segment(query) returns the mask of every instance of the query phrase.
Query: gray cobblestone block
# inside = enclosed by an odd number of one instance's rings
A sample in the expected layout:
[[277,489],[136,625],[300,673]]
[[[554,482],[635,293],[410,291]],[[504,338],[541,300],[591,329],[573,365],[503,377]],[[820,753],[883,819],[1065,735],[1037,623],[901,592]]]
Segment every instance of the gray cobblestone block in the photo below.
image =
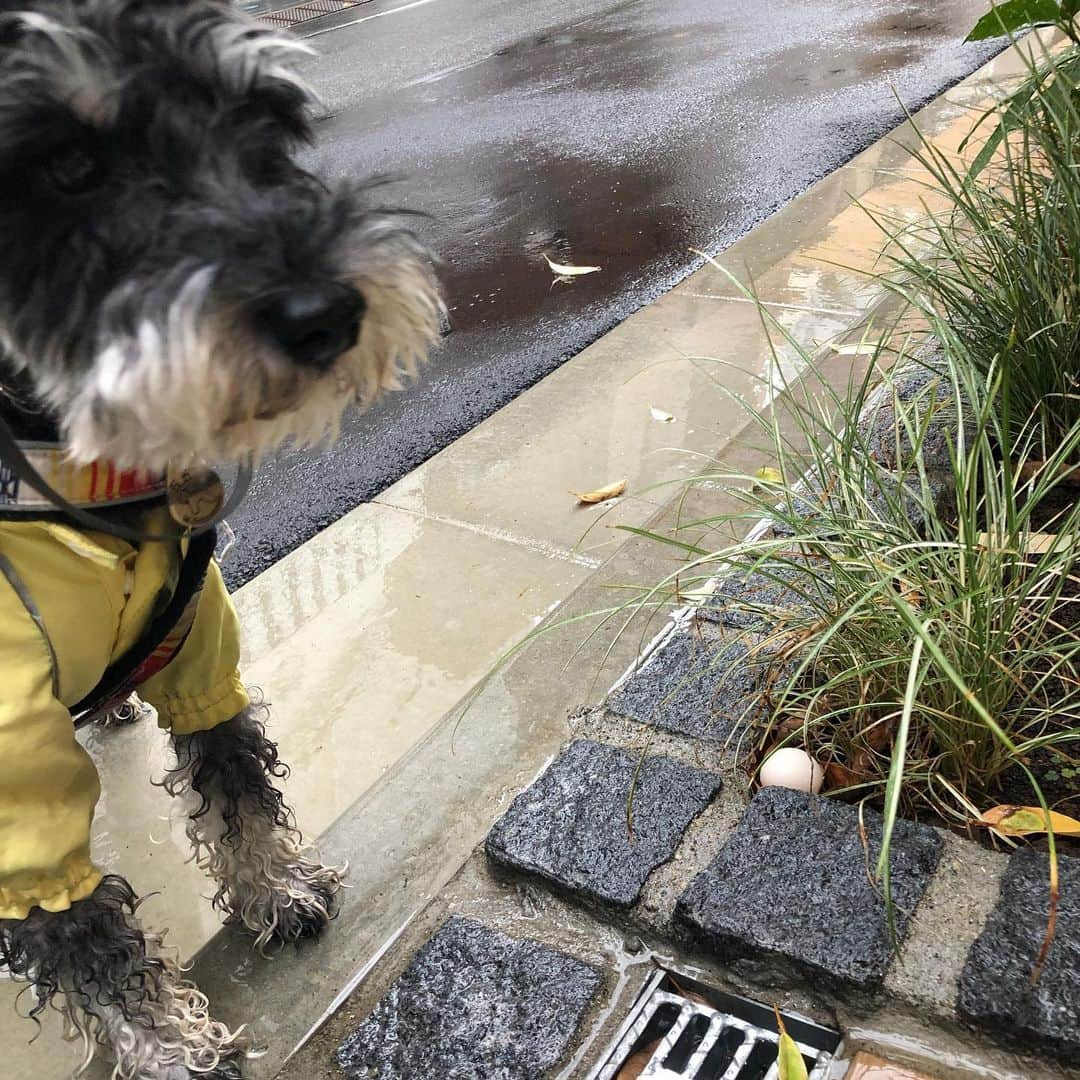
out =
[[[956,494],[950,446],[957,444],[959,420],[955,391],[940,344],[930,341],[902,364],[874,394],[858,422],[860,447],[854,452],[871,457],[882,468],[874,476],[868,471],[865,477],[868,510],[887,520],[897,513],[888,504],[899,501],[905,514],[918,529],[926,519],[926,503],[932,504],[940,515],[955,507]],[[834,487],[834,478],[827,469],[811,471],[794,486],[795,511],[806,520],[817,517]],[[913,467],[915,461],[909,424],[902,414],[905,407],[918,410],[922,417],[915,425],[922,433],[919,454],[923,476]],[[975,434],[974,420],[964,413],[965,437],[969,446]],[[772,531],[776,536],[790,536],[794,531],[784,522],[775,522]],[[898,474],[905,469],[903,489]],[[825,527],[823,518],[819,530]]]
[[[572,742],[533,785],[518,796],[487,836],[486,848],[489,858],[507,869],[536,876],[583,899],[625,907],[634,904],[650,871],[671,857],[688,824],[707,806],[722,785],[718,775],[657,754],[642,760],[637,754],[588,740]],[[632,835],[627,818],[632,806]]]
[[[887,467],[872,471],[868,469],[863,478],[865,499],[856,506],[845,508],[840,505],[827,503],[834,483],[831,477],[808,473],[793,486],[793,510],[803,520],[800,524],[800,536],[805,529],[822,538],[837,538],[842,535],[849,519],[895,521],[897,514],[896,503],[900,506],[904,515],[916,529],[921,528],[926,520],[926,505],[933,505],[940,513],[945,512],[956,496],[952,472],[931,468],[926,469],[924,489],[923,479],[915,469],[907,472],[902,487],[898,475]],[[796,531],[786,522],[777,520],[772,523],[772,533],[779,537],[793,537]]]
[[[858,809],[838,801],[774,787],[762,789],[750,804],[731,838],[708,868],[696,877],[676,905],[676,922],[726,961],[764,955],[792,966],[801,974],[825,978],[839,986],[850,984],[868,991],[880,987],[893,954],[884,901],[868,880],[867,865],[874,866],[880,849],[881,816],[870,810],[862,812],[870,856],[861,843]],[[890,861],[898,941],[903,942],[911,915],[938,865],[943,840],[932,828],[900,820],[893,832]]]
[[970,951],[961,976],[957,1008],[963,1017],[1001,1038],[1027,1042],[1075,1062],[1080,1061],[1080,858],[1059,855],[1061,899],[1055,936],[1038,984],[1031,985],[1031,974],[1045,935],[1049,908],[1049,859],[1044,853],[1022,848],[1011,857],[1002,882],[998,903]]
[[[941,346],[933,341],[912,358],[904,361],[881,391],[881,402],[869,409],[860,422],[861,433],[869,451],[878,463],[889,469],[910,468],[915,460],[908,425],[897,411],[897,404],[908,409],[918,408],[920,414],[930,420],[919,419],[918,426],[925,430],[918,452],[924,468],[932,473],[952,474],[953,468],[950,447],[956,445],[959,415],[954,385]],[[976,432],[974,418],[969,416],[970,409],[964,406],[965,443],[970,446]]]
[[748,635],[733,635],[726,641],[705,640],[693,633],[680,632],[662,645],[646,664],[608,697],[606,704],[613,713],[668,731],[723,742],[738,728],[750,722],[761,706],[760,691],[765,669],[765,656],[758,651],[759,643]]
[[765,634],[773,632],[787,620],[802,613],[829,609],[831,596],[825,592],[829,581],[793,563],[797,561],[797,556],[779,553],[777,558],[756,569],[752,560],[746,567],[733,566],[720,577],[712,595],[698,610],[699,617],[735,629],[746,629]]
[[361,1025],[339,1046],[336,1057],[349,1080],[435,1080],[535,1080],[547,1076],[568,1050],[583,1016],[603,980],[596,969],[545,945],[528,940],[516,940],[470,919],[454,916],[426,944]]

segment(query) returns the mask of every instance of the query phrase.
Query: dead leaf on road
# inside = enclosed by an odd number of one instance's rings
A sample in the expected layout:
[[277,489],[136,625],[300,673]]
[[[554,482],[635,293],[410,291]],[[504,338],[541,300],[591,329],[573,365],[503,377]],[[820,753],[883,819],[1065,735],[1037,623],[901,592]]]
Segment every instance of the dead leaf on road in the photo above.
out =
[[872,342],[862,342],[855,344],[848,344],[842,345],[830,344],[831,350],[838,355],[856,356],[865,355],[874,355],[880,348],[879,344]]
[[582,493],[575,491],[570,492],[583,504],[594,504],[603,502],[616,497],[624,492],[629,480],[623,479],[598,489]]
[[552,273],[559,277],[571,277],[585,275],[601,271],[601,267],[597,266],[579,266],[555,263],[544,253],[543,255]]

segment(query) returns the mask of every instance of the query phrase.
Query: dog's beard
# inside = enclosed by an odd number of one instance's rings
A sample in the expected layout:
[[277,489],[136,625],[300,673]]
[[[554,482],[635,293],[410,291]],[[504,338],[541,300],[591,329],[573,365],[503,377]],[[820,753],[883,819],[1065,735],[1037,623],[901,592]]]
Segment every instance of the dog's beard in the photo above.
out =
[[308,446],[335,438],[344,409],[354,401],[369,405],[383,390],[401,388],[403,377],[413,376],[438,338],[443,308],[428,259],[416,242],[389,220],[368,224],[353,253],[343,255],[341,278],[360,291],[366,306],[357,344],[323,372],[297,365],[258,337],[245,315],[220,307],[214,294],[218,268],[206,265],[185,269],[182,281],[170,289],[167,303],[152,293],[132,312],[133,296],[121,295],[102,312],[102,341],[89,372],[75,386],[62,379],[41,388],[57,415],[74,461],[108,460],[122,467],[157,469],[195,459],[232,460],[263,456],[289,441]]

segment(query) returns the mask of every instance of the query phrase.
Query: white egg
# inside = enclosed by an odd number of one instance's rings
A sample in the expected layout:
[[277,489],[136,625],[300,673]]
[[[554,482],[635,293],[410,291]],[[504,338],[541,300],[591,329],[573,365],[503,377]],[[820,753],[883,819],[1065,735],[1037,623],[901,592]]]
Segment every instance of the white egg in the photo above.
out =
[[815,794],[821,791],[824,779],[824,771],[821,765],[805,751],[796,747],[785,747],[771,753],[760,769],[759,778],[762,786],[778,786]]

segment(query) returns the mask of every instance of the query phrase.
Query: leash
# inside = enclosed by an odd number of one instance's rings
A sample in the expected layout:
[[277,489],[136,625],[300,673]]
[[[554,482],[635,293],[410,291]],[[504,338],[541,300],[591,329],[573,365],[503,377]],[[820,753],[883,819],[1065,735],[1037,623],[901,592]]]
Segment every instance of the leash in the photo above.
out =
[[[178,538],[175,534],[152,534],[121,524],[74,504],[47,482],[29,460],[5,419],[0,416],[0,458],[19,481],[34,489],[51,502],[55,508],[85,528],[110,534],[131,542],[158,541],[172,541]],[[170,512],[191,536],[197,536],[213,528],[239,505],[249,490],[252,477],[251,465],[244,461],[240,466],[233,489],[228,498],[216,500],[218,504],[208,516],[180,517],[170,499]]]

